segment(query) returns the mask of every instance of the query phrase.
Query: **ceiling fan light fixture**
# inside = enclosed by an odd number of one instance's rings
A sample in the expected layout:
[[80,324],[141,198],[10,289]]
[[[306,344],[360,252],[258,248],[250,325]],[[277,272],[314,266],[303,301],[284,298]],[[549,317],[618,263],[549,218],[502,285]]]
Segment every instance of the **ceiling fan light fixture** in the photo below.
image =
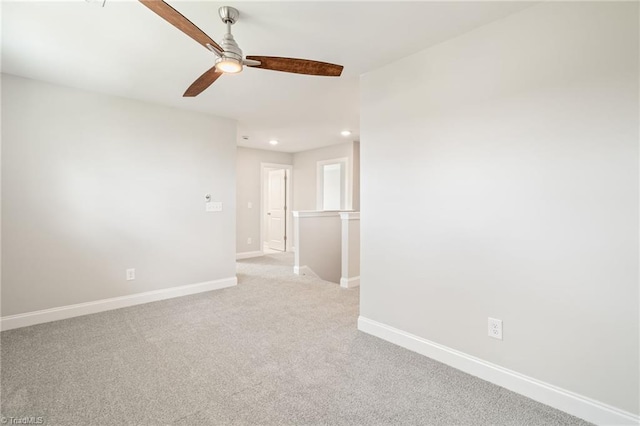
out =
[[242,69],[242,63],[234,58],[224,57],[218,60],[215,65],[216,69],[220,72],[227,73],[239,73]]

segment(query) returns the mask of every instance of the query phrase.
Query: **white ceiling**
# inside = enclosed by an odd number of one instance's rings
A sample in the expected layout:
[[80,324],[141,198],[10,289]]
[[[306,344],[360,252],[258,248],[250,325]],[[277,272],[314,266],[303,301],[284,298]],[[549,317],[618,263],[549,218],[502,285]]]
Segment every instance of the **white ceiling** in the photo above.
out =
[[[197,98],[182,98],[183,91],[213,64],[214,55],[136,1],[107,1],[106,6],[77,0],[61,2],[2,1],[2,72],[79,88],[237,119],[239,123],[238,145],[266,149],[294,152],[359,139],[359,76],[378,67],[528,7],[533,3],[508,1],[436,2],[268,2],[168,1],[179,11],[219,43],[225,29],[217,14],[218,6],[229,5],[238,8],[242,16],[233,29],[236,40],[247,55],[300,57],[345,65],[341,78],[316,77],[245,68],[241,74],[224,76]],[[342,129],[350,129],[355,133],[347,139],[339,135]],[[267,143],[272,137],[281,143],[275,149]]]

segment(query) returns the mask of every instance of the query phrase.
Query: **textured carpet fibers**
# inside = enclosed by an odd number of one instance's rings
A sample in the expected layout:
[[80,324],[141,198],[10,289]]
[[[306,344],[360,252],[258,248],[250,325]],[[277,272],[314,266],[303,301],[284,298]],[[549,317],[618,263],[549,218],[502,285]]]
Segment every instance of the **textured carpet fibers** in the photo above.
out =
[[3,332],[1,336],[1,409],[3,417],[42,417],[46,425],[161,425],[165,424],[236,425],[568,425],[588,424],[581,420],[356,330],[359,292],[314,278],[293,276],[291,254],[277,254],[238,262],[239,286],[231,288]]

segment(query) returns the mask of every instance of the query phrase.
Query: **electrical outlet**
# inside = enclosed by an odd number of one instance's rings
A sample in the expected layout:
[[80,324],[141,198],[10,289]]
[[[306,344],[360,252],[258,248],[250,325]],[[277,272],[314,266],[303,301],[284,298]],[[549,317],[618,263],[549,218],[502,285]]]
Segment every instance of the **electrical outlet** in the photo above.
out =
[[503,340],[502,320],[498,319],[490,318],[489,316],[488,321],[488,335],[491,337],[501,340]]
[[135,280],[135,269],[133,268],[129,268],[131,269],[126,269],[126,280]]
[[252,238],[250,237],[248,238],[247,239],[247,244],[252,244]]

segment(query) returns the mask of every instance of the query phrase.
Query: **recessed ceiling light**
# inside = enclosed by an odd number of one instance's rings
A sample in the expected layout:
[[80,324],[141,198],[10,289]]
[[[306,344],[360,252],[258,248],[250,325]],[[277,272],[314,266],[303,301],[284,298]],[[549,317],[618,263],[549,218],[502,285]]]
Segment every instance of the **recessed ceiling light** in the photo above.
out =
[[341,135],[346,137],[347,136],[351,135],[351,131],[347,130],[343,130],[342,132],[341,130]]
[[272,145],[277,145],[279,142],[277,140],[273,139],[268,142]]

